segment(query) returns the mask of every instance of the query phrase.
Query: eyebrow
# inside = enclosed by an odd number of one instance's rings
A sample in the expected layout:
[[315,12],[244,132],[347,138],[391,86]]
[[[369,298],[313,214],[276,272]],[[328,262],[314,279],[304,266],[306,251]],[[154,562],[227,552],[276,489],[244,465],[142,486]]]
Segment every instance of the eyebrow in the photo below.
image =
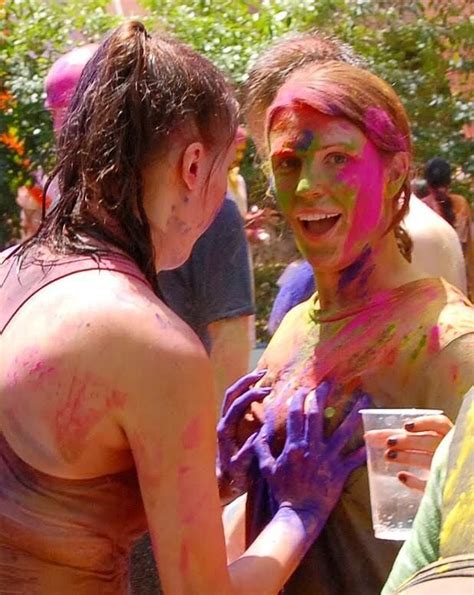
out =
[[[303,149],[298,149],[296,145],[298,141],[297,140],[294,142],[292,141],[290,146],[287,146],[270,152],[271,156],[287,156],[294,155],[298,153],[303,153],[306,151]],[[314,151],[320,151],[335,147],[340,147],[346,149],[351,149],[355,150],[358,148],[354,146],[354,142],[344,142],[341,141],[337,142],[331,142],[321,146]]]
[[275,156],[278,157],[291,156],[295,156],[296,154],[296,150],[291,148],[285,148],[279,149],[275,151],[271,151],[270,154],[273,158]]

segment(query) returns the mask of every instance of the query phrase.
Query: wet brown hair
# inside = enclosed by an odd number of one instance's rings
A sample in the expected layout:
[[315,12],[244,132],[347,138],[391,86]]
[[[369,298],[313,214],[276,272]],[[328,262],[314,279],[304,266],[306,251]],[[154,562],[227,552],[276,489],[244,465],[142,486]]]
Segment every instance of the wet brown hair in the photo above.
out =
[[175,39],[163,35],[150,37],[141,21],[130,21],[110,33],[85,67],[70,104],[58,144],[58,163],[50,179],[57,175],[61,199],[46,219],[32,243],[45,243],[58,253],[89,253],[96,256],[105,250],[97,248],[97,240],[108,247],[117,248],[130,256],[153,284],[155,279],[154,254],[149,225],[143,205],[142,170],[149,162],[164,155],[173,143],[200,141],[216,154],[216,164],[233,141],[237,125],[237,106],[231,87],[217,68],[206,59]]
[[[246,101],[244,107],[250,130],[260,151],[265,153],[265,115],[281,87],[289,78],[303,73],[308,80],[314,72],[315,87],[332,87],[331,94],[326,96],[327,88],[322,90],[314,107],[323,113],[345,117],[361,128],[382,153],[392,154],[404,150],[411,156],[410,128],[406,113],[397,95],[389,85],[365,69],[365,62],[353,52],[351,48],[332,37],[327,36],[317,31],[312,31],[283,39],[265,51],[250,70],[245,91]],[[410,194],[410,182],[408,172],[399,195],[400,206],[390,228],[394,230],[400,252],[410,262],[413,244],[411,239],[401,223],[408,211]]]

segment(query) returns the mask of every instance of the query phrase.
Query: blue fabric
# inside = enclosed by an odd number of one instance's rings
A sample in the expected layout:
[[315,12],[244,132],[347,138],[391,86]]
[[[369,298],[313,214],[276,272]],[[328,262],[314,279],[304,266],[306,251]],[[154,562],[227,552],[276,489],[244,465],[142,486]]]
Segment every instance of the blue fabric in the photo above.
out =
[[268,326],[269,331],[273,336],[287,312],[297,305],[308,299],[315,292],[315,280],[312,266],[306,261],[297,264],[293,263],[286,268],[279,280],[280,289],[275,299],[269,319]]
[[252,279],[248,247],[242,220],[236,204],[227,197],[210,228],[198,240],[187,262],[177,269],[158,273],[158,288],[162,298],[183,320],[189,324],[200,338],[208,352],[210,351],[210,338],[206,327],[211,323],[223,319],[254,314]]

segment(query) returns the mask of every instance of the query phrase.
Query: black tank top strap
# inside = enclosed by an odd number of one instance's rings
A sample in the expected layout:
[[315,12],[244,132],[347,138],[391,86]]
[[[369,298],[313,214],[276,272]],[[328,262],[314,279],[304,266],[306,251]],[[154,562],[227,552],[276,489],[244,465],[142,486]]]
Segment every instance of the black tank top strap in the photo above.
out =
[[24,304],[41,289],[60,279],[76,273],[92,270],[102,270],[118,272],[137,279],[149,287],[149,283],[136,264],[124,255],[110,254],[93,257],[85,255],[68,256],[53,260],[34,258],[25,259],[20,265],[18,257],[13,255],[2,261],[0,256],[0,333],[1,335],[13,318]]

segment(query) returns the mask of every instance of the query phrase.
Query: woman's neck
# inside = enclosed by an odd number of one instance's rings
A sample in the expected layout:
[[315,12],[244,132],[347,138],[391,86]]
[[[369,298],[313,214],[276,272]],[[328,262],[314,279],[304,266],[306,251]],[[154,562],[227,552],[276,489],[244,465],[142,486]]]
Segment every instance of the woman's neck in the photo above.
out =
[[366,246],[357,260],[345,269],[335,272],[314,271],[316,276],[320,308],[329,313],[355,306],[359,303],[366,301],[379,292],[390,290],[415,280],[421,279],[425,276],[417,271],[400,253],[393,233],[389,233],[380,240],[376,246]]

